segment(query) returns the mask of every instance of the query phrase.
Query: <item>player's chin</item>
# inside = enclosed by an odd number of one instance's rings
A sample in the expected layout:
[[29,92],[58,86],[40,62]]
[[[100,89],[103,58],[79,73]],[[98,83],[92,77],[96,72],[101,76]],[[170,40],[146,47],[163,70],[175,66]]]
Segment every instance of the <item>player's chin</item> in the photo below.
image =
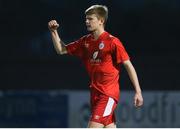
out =
[[91,27],[87,27],[87,31],[92,32],[94,31]]

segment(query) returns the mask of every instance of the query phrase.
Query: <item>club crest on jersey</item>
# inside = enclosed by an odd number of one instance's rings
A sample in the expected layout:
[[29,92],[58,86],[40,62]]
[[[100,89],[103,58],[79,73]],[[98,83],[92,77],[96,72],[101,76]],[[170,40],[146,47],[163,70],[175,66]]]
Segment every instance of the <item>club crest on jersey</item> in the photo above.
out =
[[99,45],[99,49],[102,50],[104,47],[105,46],[103,42],[102,41]]

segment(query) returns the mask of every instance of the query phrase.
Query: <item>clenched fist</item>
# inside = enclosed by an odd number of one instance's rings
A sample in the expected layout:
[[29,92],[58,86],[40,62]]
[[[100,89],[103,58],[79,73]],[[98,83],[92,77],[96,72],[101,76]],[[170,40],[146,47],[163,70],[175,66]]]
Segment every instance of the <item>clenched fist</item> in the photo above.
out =
[[134,97],[134,103],[135,107],[141,107],[143,104],[143,98],[141,93],[136,93]]
[[52,20],[48,23],[48,27],[50,31],[54,31],[58,29],[59,25],[56,20]]

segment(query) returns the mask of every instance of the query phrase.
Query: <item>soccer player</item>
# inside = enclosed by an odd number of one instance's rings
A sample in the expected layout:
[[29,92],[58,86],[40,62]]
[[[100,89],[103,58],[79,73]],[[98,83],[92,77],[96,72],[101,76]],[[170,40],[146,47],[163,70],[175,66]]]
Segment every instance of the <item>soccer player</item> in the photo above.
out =
[[91,100],[91,115],[88,126],[90,128],[102,128],[100,127],[115,128],[116,126],[116,122],[115,118],[114,111],[117,105],[119,98],[119,84],[120,64],[124,65],[135,89],[134,104],[137,108],[143,105],[143,99],[140,86],[139,84],[137,75],[135,70],[125,49],[119,39],[105,31],[105,25],[108,18],[108,10],[106,6],[100,5],[94,5],[90,7],[85,11],[87,29],[90,33],[82,37],[78,40],[68,44],[69,45],[65,45],[59,36],[57,30],[59,26],[56,20],[53,20],[48,23],[48,25],[52,38],[54,46],[58,54],[62,55],[64,54],[68,54],[79,57],[83,62],[90,77],[91,82],[90,86]]

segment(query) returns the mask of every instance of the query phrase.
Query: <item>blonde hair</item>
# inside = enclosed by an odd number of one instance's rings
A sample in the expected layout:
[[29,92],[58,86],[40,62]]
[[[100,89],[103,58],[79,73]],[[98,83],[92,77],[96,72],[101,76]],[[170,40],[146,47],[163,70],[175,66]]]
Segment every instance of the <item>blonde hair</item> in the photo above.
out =
[[92,5],[92,6],[88,8],[85,12],[85,15],[90,15],[95,14],[96,15],[98,19],[103,18],[104,20],[104,27],[106,23],[108,18],[108,8],[106,6],[102,5]]

